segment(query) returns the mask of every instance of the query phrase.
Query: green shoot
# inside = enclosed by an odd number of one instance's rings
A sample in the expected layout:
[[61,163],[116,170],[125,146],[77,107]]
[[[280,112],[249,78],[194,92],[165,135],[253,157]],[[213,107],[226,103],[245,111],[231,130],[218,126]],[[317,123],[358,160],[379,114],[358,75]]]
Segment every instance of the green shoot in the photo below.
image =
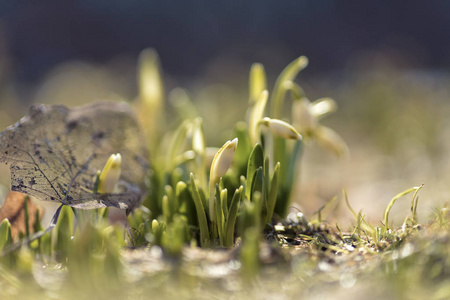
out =
[[395,203],[398,199],[413,192],[414,192],[413,197],[413,201],[416,196],[416,192],[422,188],[422,186],[418,187],[414,187],[406,190],[394,196],[385,209],[383,217],[383,227],[382,234],[384,235],[388,232],[389,226],[388,224],[389,220],[389,215],[390,211]]

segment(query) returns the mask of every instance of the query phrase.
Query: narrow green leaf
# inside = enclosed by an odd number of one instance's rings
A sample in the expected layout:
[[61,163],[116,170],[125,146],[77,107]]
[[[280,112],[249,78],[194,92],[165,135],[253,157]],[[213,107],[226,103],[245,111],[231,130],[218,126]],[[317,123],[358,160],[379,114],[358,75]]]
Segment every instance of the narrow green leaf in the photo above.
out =
[[263,149],[261,145],[260,144],[256,144],[253,149],[248,160],[247,171],[246,195],[247,199],[251,199],[252,188],[253,184],[253,179],[255,175],[257,169],[264,166],[264,158]]
[[285,81],[284,86],[284,88],[288,91],[290,91],[294,101],[297,101],[305,97],[305,93],[302,87],[301,87],[296,83],[292,81]]
[[100,220],[107,220],[109,213],[109,207],[105,207],[105,208],[98,209],[99,213]]
[[275,206],[274,212],[281,217],[285,217],[289,206],[291,193],[296,179],[299,171],[299,165],[298,161],[300,160],[302,153],[303,146],[303,142],[300,140],[295,141],[295,144],[291,154],[286,154],[286,140],[279,138],[275,138],[275,151],[276,149],[275,161],[280,162],[280,168],[279,191],[277,195],[277,200]]
[[166,170],[170,173],[175,166],[174,163],[178,154],[182,153],[184,149],[184,145],[186,144],[187,140],[187,134],[189,130],[192,126],[192,122],[186,119],[176,130],[173,136],[167,152],[166,161]]
[[196,173],[201,187],[207,188],[207,177],[206,172],[207,168],[206,163],[206,146],[204,134],[203,124],[201,118],[196,118],[193,123],[192,134],[192,148],[195,153],[195,175]]
[[24,205],[25,225],[24,223],[25,227],[26,238],[28,239],[30,236],[30,232],[29,215],[28,204],[30,200],[28,195],[25,195],[24,200]]
[[152,239],[154,239],[150,242],[154,245],[161,245],[161,241],[162,237],[163,229],[158,220],[154,219],[151,224],[152,234]]
[[226,223],[226,228],[225,241],[224,245],[225,247],[229,247],[233,246],[234,234],[236,221],[238,213],[239,207],[240,202],[241,202],[243,191],[244,190],[243,186],[240,186],[235,192],[233,196],[231,204],[229,210],[228,217]]
[[52,232],[48,232],[46,233],[40,237],[39,241],[40,243],[40,252],[42,256],[48,256],[50,257],[52,253]]
[[255,205],[254,204],[253,223],[253,227],[259,228],[257,229],[260,230],[262,226],[261,226],[262,206],[262,196],[261,192],[257,191],[255,191],[252,195],[252,201]]
[[[69,253],[72,247],[72,241],[74,221],[74,214],[70,206],[63,206],[60,213],[58,222],[56,226],[56,242],[55,249],[57,253],[59,260],[63,261],[66,260]],[[87,224],[91,224],[88,221]]]
[[287,165],[291,163],[290,159],[292,159],[291,154],[287,152],[287,140],[283,138],[277,136],[273,136],[273,164],[280,163],[280,172],[281,182],[285,188],[290,188],[289,184],[283,180],[288,180],[288,171],[291,166]]
[[277,163],[274,171],[270,185],[269,194],[267,200],[267,213],[266,217],[265,224],[270,223],[272,219],[275,206],[277,199],[278,187],[278,183],[280,171],[280,163]]
[[253,179],[251,191],[252,191],[251,197],[251,201],[256,203],[256,224],[260,225],[265,226],[262,222],[266,220],[267,212],[267,205],[265,183],[263,167],[259,167],[256,172]]
[[153,165],[150,170],[148,178],[149,186],[154,187],[148,190],[148,194],[143,201],[143,206],[147,208],[151,211],[152,217],[154,218],[162,214],[161,200],[162,196],[161,190],[162,182],[162,178],[160,170]]
[[196,209],[197,213],[198,221],[200,229],[200,235],[201,245],[202,247],[206,247],[210,244],[208,223],[206,216],[205,209],[203,205],[202,199],[196,184],[194,176],[191,172],[190,177],[190,185],[192,190],[192,194]]
[[251,198],[250,196],[251,201],[253,201],[254,195],[255,192],[259,192],[261,195],[261,199],[265,198],[264,197],[265,191],[265,183],[263,167],[261,165],[256,171],[253,177],[251,189]]
[[[383,220],[384,226],[383,234],[385,234],[386,233],[388,229],[389,215],[390,211],[397,200],[403,196],[404,196],[412,192],[414,192],[422,188],[420,187],[413,187],[398,194],[394,197],[392,199],[389,203],[384,212]],[[413,195],[416,196],[416,194]]]
[[264,185],[265,191],[264,200],[267,201],[268,195],[268,193],[270,189],[270,160],[268,156],[265,159],[263,169],[264,180],[265,186]]
[[172,219],[172,214],[169,202],[169,197],[166,195],[164,195],[162,201],[162,210],[164,218],[167,223],[171,223]]
[[194,202],[191,194],[186,183],[182,181],[179,181],[176,186],[176,197],[179,204],[179,213],[187,218],[188,224],[194,226],[198,226],[198,221]]
[[234,132],[233,136],[237,137],[239,141],[235,154],[234,161],[239,175],[245,175],[247,171],[247,166],[249,155],[252,150],[252,146],[250,140],[249,134],[248,127],[246,123],[242,121],[237,122],[234,128]]
[[41,231],[42,229],[40,218],[40,212],[39,207],[35,212],[35,220],[33,224],[33,232],[36,232],[34,233]]
[[175,190],[176,197],[179,203],[183,202],[182,200],[185,192],[187,188],[187,184],[185,182],[181,181],[177,182]]
[[216,214],[215,218],[217,231],[219,236],[220,244],[221,245],[223,245],[224,241],[224,213],[222,209],[221,200],[220,194],[221,195],[219,188],[219,186],[217,183],[216,187],[217,193],[216,191],[215,202],[215,214]]
[[244,187],[244,190],[246,190],[246,185],[247,181],[245,176],[241,175],[239,179],[240,185]]
[[250,71],[249,82],[249,100],[251,105],[260,95],[262,91],[266,89],[266,76],[265,72],[264,67],[262,64],[258,63],[254,63],[251,67]]
[[223,214],[225,217],[226,219],[228,216],[228,196],[227,189],[225,188],[223,189],[222,189],[220,194],[220,198]]
[[419,198],[417,195],[417,194],[422,187],[425,185],[423,183],[414,193],[413,198],[412,196],[411,207],[411,218],[413,223],[416,224],[417,222],[417,215],[416,210],[417,212],[417,207],[419,199]]
[[11,227],[10,223],[8,219],[3,219],[3,220],[0,224],[0,250],[1,250],[8,246],[12,244]]
[[260,142],[260,128],[259,121],[264,117],[264,113],[266,106],[268,98],[268,91],[264,90],[259,96],[251,107],[248,114],[249,130],[249,137],[252,144],[253,145]]
[[178,212],[179,206],[178,200],[172,187],[173,186],[167,185],[165,187],[165,194],[167,195],[168,199],[169,202],[168,202],[170,213],[172,215],[173,215]]

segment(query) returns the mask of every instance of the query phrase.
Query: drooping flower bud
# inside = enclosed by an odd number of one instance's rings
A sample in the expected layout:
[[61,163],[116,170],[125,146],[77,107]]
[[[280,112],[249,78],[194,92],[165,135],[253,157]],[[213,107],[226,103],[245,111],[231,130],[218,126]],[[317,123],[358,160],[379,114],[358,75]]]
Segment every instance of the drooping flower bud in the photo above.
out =
[[286,139],[290,139],[299,140],[302,138],[301,136],[293,126],[288,123],[281,120],[276,119],[272,119],[265,117],[267,118],[263,118],[260,122],[269,128],[272,133],[278,136]]

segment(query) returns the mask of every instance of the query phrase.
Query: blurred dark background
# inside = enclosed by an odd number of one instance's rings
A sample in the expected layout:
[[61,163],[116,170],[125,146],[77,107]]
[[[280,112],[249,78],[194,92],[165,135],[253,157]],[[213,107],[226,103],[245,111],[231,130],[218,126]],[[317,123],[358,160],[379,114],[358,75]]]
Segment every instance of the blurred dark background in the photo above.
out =
[[[238,61],[246,62],[263,61],[269,67],[280,68],[299,55],[306,55],[313,62],[308,69],[310,74],[345,68],[349,59],[367,51],[379,50],[389,52],[407,59],[417,67],[436,68],[447,68],[450,63],[450,1],[417,1],[413,4],[402,1],[339,1],[331,0],[309,1],[282,1],[260,0],[236,1],[150,1],[134,0],[122,1],[100,0],[71,0],[11,1],[3,0],[0,5],[1,51],[8,54],[8,63],[14,71],[14,78],[20,82],[34,82],[56,65],[64,61],[76,59],[91,62],[104,62],[119,55],[136,57],[143,48],[150,47],[157,49],[164,64],[165,71],[174,76],[187,77],[200,75],[211,60],[224,55]],[[280,56],[268,60],[274,52]]]

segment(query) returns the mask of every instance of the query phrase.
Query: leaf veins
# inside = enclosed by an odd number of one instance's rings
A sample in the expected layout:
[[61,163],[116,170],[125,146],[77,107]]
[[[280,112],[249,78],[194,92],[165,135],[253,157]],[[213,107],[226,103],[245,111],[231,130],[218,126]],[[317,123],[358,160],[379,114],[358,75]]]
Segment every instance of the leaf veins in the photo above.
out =
[[[146,142],[145,143],[133,111],[126,103],[100,102],[87,106],[70,109],[64,106],[36,105],[30,108],[29,115],[0,133],[0,161],[9,165],[11,172],[11,190],[21,192],[43,200],[59,202],[76,208],[89,209],[111,206],[131,210],[139,204],[142,196],[142,185],[148,169]],[[93,192],[95,178],[97,170],[101,170],[112,153],[122,153],[122,171],[118,186],[119,194],[97,194]]]

